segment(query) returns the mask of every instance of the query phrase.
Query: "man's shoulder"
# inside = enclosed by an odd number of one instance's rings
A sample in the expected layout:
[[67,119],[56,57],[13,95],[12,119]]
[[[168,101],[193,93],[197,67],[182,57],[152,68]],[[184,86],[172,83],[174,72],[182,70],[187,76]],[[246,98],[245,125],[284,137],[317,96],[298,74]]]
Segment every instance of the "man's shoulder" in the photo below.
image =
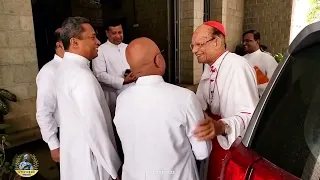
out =
[[178,93],[181,93],[185,95],[187,94],[188,95],[193,93],[194,95],[193,91],[190,90],[181,86],[180,86],[173,84],[165,82],[165,86],[166,86],[174,91]]
[[247,59],[243,57],[233,53],[230,53],[230,57],[229,57],[225,67],[226,72],[229,73],[232,71],[237,72],[252,70],[253,72],[253,68],[252,66]]
[[[192,91],[186,88],[172,84],[165,82],[160,85],[163,87],[158,87],[164,90],[162,91],[165,92],[169,92],[164,94],[166,94],[166,96],[172,96],[176,98],[180,98],[179,97],[187,99],[190,95],[194,95],[196,94]],[[132,97],[133,93],[141,93],[140,89],[135,85],[129,87],[123,91],[121,93],[118,97],[118,99],[120,99],[124,98],[124,99]]]
[[263,59],[268,60],[274,60],[275,62],[275,58],[271,55],[270,54],[265,52],[261,52],[261,53],[263,57]]
[[125,48],[129,45],[127,44],[122,42],[120,45],[121,46]]
[[227,64],[231,64],[230,65],[235,67],[241,65],[248,65],[248,61],[245,57],[241,56],[238,55],[234,53],[230,53],[230,57],[228,59],[229,63]]
[[53,76],[56,69],[57,69],[57,65],[56,62],[55,62],[52,60],[48,62],[39,70],[37,77],[42,76],[48,76],[52,75]]

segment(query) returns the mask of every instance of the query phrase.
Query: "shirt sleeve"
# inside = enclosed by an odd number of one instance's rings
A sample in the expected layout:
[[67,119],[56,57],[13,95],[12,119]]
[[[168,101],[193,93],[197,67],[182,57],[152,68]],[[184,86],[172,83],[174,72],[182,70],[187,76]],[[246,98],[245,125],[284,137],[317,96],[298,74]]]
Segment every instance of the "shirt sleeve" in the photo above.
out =
[[197,89],[196,94],[197,100],[199,101],[200,105],[200,106],[204,112],[207,108],[207,104],[206,99],[204,96],[203,91],[204,87],[202,86],[204,85],[200,80],[200,82]]
[[266,59],[267,60],[266,64],[267,62],[266,74],[269,80],[270,80],[274,72],[278,65],[277,61],[274,59],[275,58],[269,55]]
[[259,99],[257,87],[257,83],[255,73],[251,67],[248,63],[242,63],[233,68],[229,74],[231,74],[225,80],[226,83],[223,87],[223,97],[225,102],[223,104],[220,108],[222,117],[226,117],[221,120],[230,126],[231,130],[230,134],[226,136],[219,135],[217,138],[219,143],[223,149],[229,149],[234,141],[240,136],[243,137]]
[[114,180],[118,177],[117,172],[121,165],[121,162],[116,150],[116,148],[112,141],[114,139],[113,130],[111,133],[112,127],[108,127],[111,123],[106,122],[111,121],[111,117],[108,113],[107,104],[104,98],[102,90],[100,86],[94,77],[89,72],[87,73],[79,74],[79,77],[73,81],[73,87],[71,94],[72,98],[76,104],[82,118],[82,130],[85,135],[85,139],[88,143],[91,150],[93,154],[96,158],[99,164],[111,175]]
[[103,50],[100,50],[99,48],[98,55],[93,61],[92,59],[92,67],[94,75],[96,76],[99,82],[104,84],[110,87],[114,88],[118,90],[122,88],[124,80],[124,78],[111,75],[107,73],[107,67],[106,58],[102,52],[99,52]]
[[195,129],[199,121],[204,119],[204,115],[199,102],[198,101],[195,95],[192,93],[189,97],[188,101],[187,112],[187,121],[185,126],[186,128],[186,132],[192,147],[192,150],[197,160],[202,160],[208,158],[210,154],[212,149],[212,145],[211,141],[200,141],[194,136],[193,132]]
[[39,125],[43,140],[48,144],[50,150],[52,150],[56,149],[60,147],[59,144],[60,144],[57,136],[58,126],[57,122],[53,116],[56,110],[56,103],[55,89],[53,81],[53,72],[44,71],[46,70],[44,69],[38,73],[36,80],[37,89],[36,110],[36,117],[38,125]]

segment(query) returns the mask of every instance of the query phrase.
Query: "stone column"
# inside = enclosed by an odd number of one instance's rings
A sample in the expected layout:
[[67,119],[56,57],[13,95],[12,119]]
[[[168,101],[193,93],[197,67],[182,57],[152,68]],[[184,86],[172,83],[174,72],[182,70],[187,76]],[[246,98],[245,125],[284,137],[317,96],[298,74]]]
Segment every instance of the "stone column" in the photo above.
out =
[[[22,143],[36,138],[37,127],[38,127],[35,117],[35,109],[36,89],[35,80],[38,70],[36,50],[31,2],[30,0],[0,0],[0,82],[0,87],[8,90],[17,95],[18,102],[14,103],[10,103],[11,108],[11,112],[5,116],[5,123],[12,125],[7,131],[9,134],[13,144]],[[40,137],[38,132],[38,137]]]
[[224,26],[227,34],[226,41],[227,45],[227,49],[233,52],[235,49],[236,45],[240,43],[241,39],[242,39],[244,14],[244,1],[246,0],[213,0],[211,6],[211,20],[213,20],[221,22]]
[[190,46],[192,36],[193,32],[197,27],[203,23],[203,7],[204,5],[203,0],[181,0],[180,9],[180,19],[181,23],[180,30],[180,48],[181,46],[180,53],[180,83],[185,84],[193,85],[194,84],[198,84],[202,73],[202,69],[203,65],[198,63],[196,57],[192,53]]

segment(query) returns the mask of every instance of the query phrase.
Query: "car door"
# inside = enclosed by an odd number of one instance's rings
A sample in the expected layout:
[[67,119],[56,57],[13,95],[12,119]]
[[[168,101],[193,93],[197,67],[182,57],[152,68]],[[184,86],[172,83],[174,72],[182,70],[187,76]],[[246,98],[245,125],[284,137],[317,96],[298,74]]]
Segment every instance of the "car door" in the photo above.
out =
[[247,170],[245,179],[255,180],[260,179],[290,179],[319,180],[320,176],[320,21],[306,27],[295,39],[290,46],[286,59],[279,65],[258,105],[246,132],[241,144],[245,147],[252,153],[256,153],[259,158],[251,164]]

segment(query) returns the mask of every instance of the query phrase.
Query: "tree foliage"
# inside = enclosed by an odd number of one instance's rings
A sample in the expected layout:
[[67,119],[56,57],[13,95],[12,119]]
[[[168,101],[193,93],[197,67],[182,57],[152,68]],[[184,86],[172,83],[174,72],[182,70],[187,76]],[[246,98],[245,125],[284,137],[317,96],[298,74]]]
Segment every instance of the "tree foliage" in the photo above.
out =
[[309,24],[314,22],[320,15],[320,0],[309,0],[311,6],[309,11],[307,15],[307,21]]

